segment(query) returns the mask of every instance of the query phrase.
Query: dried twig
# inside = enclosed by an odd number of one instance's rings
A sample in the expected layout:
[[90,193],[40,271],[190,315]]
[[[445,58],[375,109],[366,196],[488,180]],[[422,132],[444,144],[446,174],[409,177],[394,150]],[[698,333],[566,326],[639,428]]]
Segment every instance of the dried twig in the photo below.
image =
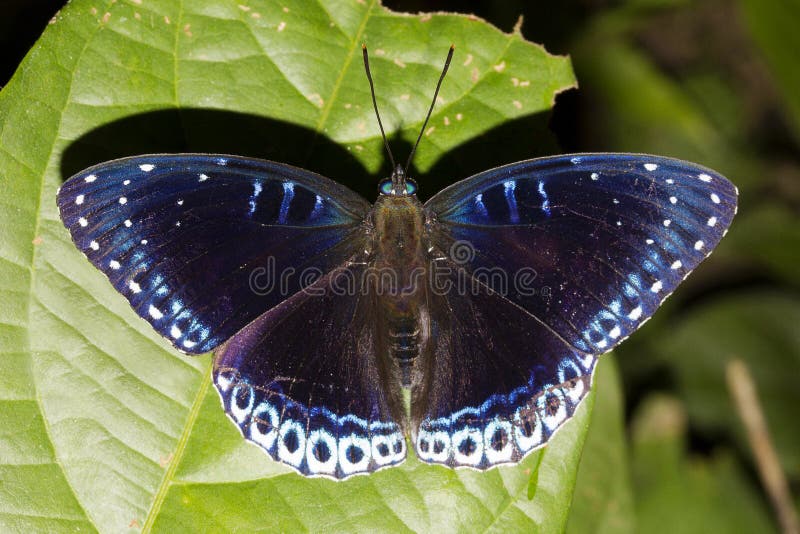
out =
[[800,534],[800,526],[793,504],[786,479],[773,446],[751,374],[744,362],[738,359],[733,359],[728,363],[726,371],[728,386],[733,398],[740,418],[743,422],[762,482],[769,496],[778,518],[782,531],[786,534]]

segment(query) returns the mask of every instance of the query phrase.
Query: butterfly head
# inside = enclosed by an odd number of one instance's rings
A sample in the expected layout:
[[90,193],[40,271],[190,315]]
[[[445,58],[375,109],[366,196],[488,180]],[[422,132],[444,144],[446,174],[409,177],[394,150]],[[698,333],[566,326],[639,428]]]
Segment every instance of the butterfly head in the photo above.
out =
[[404,196],[408,196],[415,195],[417,190],[417,183],[407,177],[404,170],[401,165],[397,165],[394,170],[390,178],[382,180],[379,185],[379,192],[381,195]]

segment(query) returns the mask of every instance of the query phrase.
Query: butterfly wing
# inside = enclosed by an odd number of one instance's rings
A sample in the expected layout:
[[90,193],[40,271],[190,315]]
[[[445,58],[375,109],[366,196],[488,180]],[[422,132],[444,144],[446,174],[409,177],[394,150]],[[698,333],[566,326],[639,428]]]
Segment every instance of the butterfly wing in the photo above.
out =
[[362,221],[370,205],[358,195],[328,179],[288,165],[241,157],[199,155],[149,155],[116,160],[91,167],[63,183],[57,199],[62,219],[78,248],[108,277],[116,289],[128,299],[134,310],[181,351],[196,354],[210,351],[260,315],[363,248],[365,236]]
[[382,349],[375,335],[375,299],[363,286],[365,263],[356,259],[334,270],[317,282],[256,319],[222,347],[215,363],[214,378],[226,411],[240,428],[245,438],[262,447],[274,459],[291,466],[304,475],[341,479],[355,474],[366,473],[402,462],[406,456],[405,439],[397,420],[402,401],[398,390],[385,391],[380,385],[388,382],[377,364]]
[[529,452],[544,443],[572,414],[589,389],[595,361],[594,355],[575,352],[570,345],[544,323],[484,284],[475,281],[464,267],[446,259],[438,262],[437,269],[450,271],[447,278],[440,276],[436,282],[450,285],[450,291],[434,292],[429,296],[431,327],[435,340],[431,361],[433,368],[423,402],[412,407],[412,426],[417,454],[423,461],[457,467],[466,466],[483,469],[502,463],[517,462]]
[[[416,447],[426,461],[486,468],[499,463],[514,461],[542,443],[569,417],[587,390],[596,356],[612,349],[650,317],[664,299],[706,257],[724,235],[736,211],[736,189],[727,179],[710,170],[678,160],[651,156],[620,154],[590,154],[535,159],[487,171],[443,190],[427,203],[434,253],[457,280],[459,271],[469,282],[459,290],[442,292],[431,316],[439,326],[433,380],[453,372],[453,367],[477,382],[442,380],[436,399],[415,411]],[[437,457],[423,451],[425,447],[439,451]]]

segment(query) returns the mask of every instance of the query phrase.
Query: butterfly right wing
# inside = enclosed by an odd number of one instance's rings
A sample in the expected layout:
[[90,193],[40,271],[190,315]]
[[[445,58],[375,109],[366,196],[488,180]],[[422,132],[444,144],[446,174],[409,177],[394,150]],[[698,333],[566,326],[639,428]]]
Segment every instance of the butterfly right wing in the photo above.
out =
[[218,351],[214,372],[214,380],[226,411],[240,429],[245,438],[261,447],[275,460],[288,465],[304,475],[341,479],[398,464],[406,458],[405,436],[399,424],[402,402],[398,388],[383,387],[388,382],[378,362],[385,349],[375,334],[375,297],[362,286],[366,265],[362,260],[354,259],[324,276],[315,283],[259,317],[238,333]]
[[412,431],[417,428],[416,447],[425,461],[484,469],[517,460],[546,441],[570,417],[588,389],[597,356],[612,349],[646,321],[661,303],[722,239],[736,211],[736,188],[728,180],[711,170],[687,162],[655,156],[630,154],[580,154],[525,161],[490,170],[458,183],[437,194],[425,206],[431,220],[431,249],[458,285],[433,299],[430,315],[437,342],[433,358],[431,395],[415,397],[422,402],[412,408]]

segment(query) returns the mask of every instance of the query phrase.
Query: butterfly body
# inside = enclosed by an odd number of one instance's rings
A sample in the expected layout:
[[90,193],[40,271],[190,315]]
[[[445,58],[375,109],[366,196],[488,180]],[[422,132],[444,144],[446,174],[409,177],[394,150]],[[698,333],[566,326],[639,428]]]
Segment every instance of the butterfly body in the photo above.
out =
[[380,357],[387,358],[393,377],[403,388],[411,388],[420,384],[424,378],[419,359],[429,349],[430,329],[426,312],[429,244],[422,205],[414,194],[405,194],[404,184],[400,194],[380,194],[368,218],[372,224],[373,232],[372,253],[369,257],[370,278],[367,282],[367,289],[377,300],[379,338],[381,342]]

